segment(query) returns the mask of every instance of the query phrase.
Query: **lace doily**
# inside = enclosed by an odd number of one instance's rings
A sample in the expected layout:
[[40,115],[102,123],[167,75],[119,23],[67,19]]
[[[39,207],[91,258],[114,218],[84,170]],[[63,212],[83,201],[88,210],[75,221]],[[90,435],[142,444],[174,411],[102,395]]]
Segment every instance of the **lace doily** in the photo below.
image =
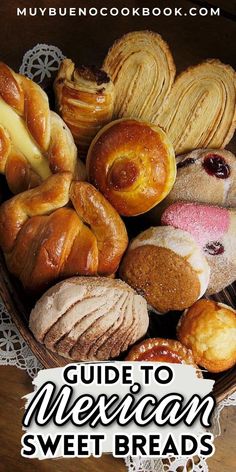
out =
[[[17,328],[11,320],[10,316],[0,299],[0,365],[12,365],[25,370],[33,378],[42,366],[33,354],[21,336]],[[58,69],[61,61],[65,57],[60,49],[52,45],[42,44],[38,44],[25,53],[19,71],[30,78],[41,84],[52,77]],[[129,472],[208,472],[208,467],[204,458],[195,457],[187,460],[181,457],[167,460],[134,458],[130,457],[124,459]],[[216,436],[220,435],[220,413],[225,406],[236,405],[236,393],[220,403],[214,414],[212,433]]]

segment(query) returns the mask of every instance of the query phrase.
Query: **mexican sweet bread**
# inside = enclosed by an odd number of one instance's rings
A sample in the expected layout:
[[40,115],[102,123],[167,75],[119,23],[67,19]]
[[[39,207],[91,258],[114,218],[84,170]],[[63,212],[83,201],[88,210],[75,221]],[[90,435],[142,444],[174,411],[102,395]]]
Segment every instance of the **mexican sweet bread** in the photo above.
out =
[[53,174],[38,187],[22,193],[5,202],[0,208],[0,245],[3,251],[9,271],[20,279],[24,287],[29,291],[38,292],[59,279],[75,275],[111,275],[116,271],[122,256],[126,248],[128,241],[125,225],[116,211],[103,196],[93,186],[86,182],[71,181],[72,177],[70,173]]
[[49,109],[48,97],[39,85],[22,75],[16,73],[3,63],[0,63],[0,173],[5,174],[9,188],[14,194],[38,185],[52,173],[70,171],[77,179],[84,179],[84,171],[83,166],[77,158],[77,151],[70,131],[58,115]]
[[175,65],[169,47],[159,34],[149,31],[135,31],[125,35],[115,42],[109,51],[103,64],[103,68],[111,77],[115,86],[115,99],[114,118],[127,117],[138,118],[149,121],[153,116],[157,116],[165,100],[169,93],[173,83],[175,75]]
[[31,313],[29,325],[36,339],[49,349],[65,357],[78,361],[93,361],[106,360],[117,357],[131,345],[145,335],[148,328],[148,314],[146,301],[125,283],[117,279],[111,279],[99,277],[74,277],[59,283],[47,291],[37,303]]
[[150,120],[162,127],[168,133],[169,137],[173,144],[176,154],[181,154],[197,148],[224,148],[233,136],[236,125],[236,74],[233,68],[220,62],[219,60],[208,60],[196,66],[188,68],[178,76],[167,99],[163,104],[162,110],[157,116],[153,115]]
[[159,128],[147,122],[130,119],[120,119],[110,123],[100,130],[92,142],[89,149],[86,163],[88,176],[91,183],[101,191],[121,215],[128,216],[138,215],[147,211],[165,198],[173,186],[176,175],[176,165],[173,147],[166,134]]
[[164,313],[173,310],[181,310],[190,306],[205,293],[209,282],[210,270],[207,262],[200,248],[193,238],[188,232],[168,226],[164,227],[152,227],[138,235],[130,244],[121,264],[119,276],[146,298],[149,304],[160,313]]
[[186,347],[191,349],[196,363],[205,368],[210,372],[221,372],[230,368],[236,363],[236,312],[230,307],[224,304],[211,300],[202,299],[196,302],[193,306],[186,310],[180,319],[177,329],[177,334],[179,339]]
[[233,282],[236,278],[236,210],[214,206],[187,202],[176,202],[169,206],[164,212],[161,220],[163,225],[168,225],[189,232],[202,250],[210,267],[211,271],[207,294],[213,294],[220,291]]
[[80,155],[86,156],[87,150],[93,138],[102,126],[111,121],[113,115],[114,101],[114,86],[110,78],[106,72],[95,67],[86,67],[82,66],[76,68],[74,63],[69,59],[63,59],[55,81],[54,88],[58,110],[63,119],[70,129],[77,145]]

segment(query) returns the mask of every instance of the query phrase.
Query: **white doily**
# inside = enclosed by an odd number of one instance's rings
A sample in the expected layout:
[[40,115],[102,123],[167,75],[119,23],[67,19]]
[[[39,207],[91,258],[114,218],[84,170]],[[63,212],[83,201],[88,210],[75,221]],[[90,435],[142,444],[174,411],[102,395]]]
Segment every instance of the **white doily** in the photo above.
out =
[[[29,348],[19,333],[16,327],[12,322],[9,314],[0,299],[0,365],[14,365],[21,369],[25,369],[32,378],[42,367]],[[61,60],[65,57],[60,49],[55,46],[44,44],[38,44],[25,53],[19,72],[34,80],[38,83],[42,83],[45,79],[49,79],[59,67]],[[208,472],[208,467],[204,458],[195,457],[188,460],[180,457],[172,460],[149,459],[135,458],[130,457],[124,460],[129,472]],[[216,436],[221,434],[219,419],[221,411],[225,406],[236,405],[236,392],[234,395],[220,403],[214,414],[212,433]]]

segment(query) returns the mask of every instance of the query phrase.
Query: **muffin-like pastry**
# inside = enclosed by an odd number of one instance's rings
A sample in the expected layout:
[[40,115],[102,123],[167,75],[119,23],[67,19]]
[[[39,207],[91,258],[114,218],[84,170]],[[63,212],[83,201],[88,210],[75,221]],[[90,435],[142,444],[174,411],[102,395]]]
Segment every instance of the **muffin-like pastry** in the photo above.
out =
[[99,130],[107,123],[111,121],[113,115],[114,101],[114,86],[110,78],[106,72],[95,67],[83,67],[75,68],[75,64],[69,59],[65,59],[61,64],[54,86],[56,97],[58,110],[64,120],[71,131],[81,155],[86,155],[87,150],[92,140]]
[[151,121],[160,126],[168,133],[175,150],[176,154],[182,154],[198,148],[224,148],[233,136],[236,124],[236,74],[233,68],[220,62],[219,60],[208,60],[191,68],[189,68],[183,72],[177,77],[169,95],[157,117],[151,117]]
[[49,349],[65,357],[78,361],[91,361],[106,360],[116,357],[144,335],[148,328],[148,317],[147,304],[144,298],[139,295],[130,287],[120,280],[100,277],[74,277],[59,283],[47,291],[36,304],[35,308],[31,311],[29,326],[37,340],[42,343]]
[[151,124],[142,121],[121,119],[110,123],[101,130],[94,139],[89,149],[87,160],[87,172],[90,180],[106,197],[121,215],[128,216],[138,215],[147,211],[163,200],[170,191],[174,183],[176,175],[176,164],[173,148],[166,134],[159,128]]
[[125,360],[128,361],[140,361],[161,362],[183,364],[187,364],[194,365],[197,369],[191,350],[186,348],[185,346],[178,341],[172,339],[154,338],[149,338],[136,345],[132,347],[127,356]]
[[115,102],[114,117],[125,117],[140,118],[148,121],[153,115],[157,116],[163,104],[171,89],[175,75],[175,66],[171,52],[167,44],[158,33],[147,31],[135,31],[127,34],[120,38],[110,49],[105,59],[103,66],[105,70],[110,74],[115,86]]
[[123,279],[146,298],[149,304],[159,312],[163,313],[173,310],[181,310],[190,306],[205,293],[209,282],[210,270],[204,255],[192,236],[187,232],[170,227],[152,227],[142,233],[132,241],[124,257],[120,271],[121,278]]
[[211,372],[221,372],[230,368],[236,363],[236,312],[229,306],[210,300],[203,299],[196,302],[193,306],[186,310],[180,319],[177,329],[178,338],[186,347],[191,349],[196,363],[205,368]]
[[210,294],[216,293],[223,289],[230,284],[236,279],[236,210],[231,210],[213,206],[182,202],[176,202],[166,209],[162,216],[162,224],[171,226],[189,232],[200,246],[203,251],[211,269],[210,279],[207,293]]

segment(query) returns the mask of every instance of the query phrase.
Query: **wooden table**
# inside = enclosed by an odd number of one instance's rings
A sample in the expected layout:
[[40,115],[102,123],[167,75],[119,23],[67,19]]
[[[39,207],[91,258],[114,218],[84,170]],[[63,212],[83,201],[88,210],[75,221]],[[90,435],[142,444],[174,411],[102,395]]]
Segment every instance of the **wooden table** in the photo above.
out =
[[[2,0],[0,5],[1,19],[0,37],[1,43],[1,59],[17,70],[25,52],[37,43],[53,44],[61,48],[64,54],[78,62],[86,64],[101,64],[108,49],[116,38],[129,31],[137,29],[151,29],[160,33],[169,43],[176,63],[178,72],[209,57],[216,57],[236,68],[235,44],[236,28],[235,18],[236,10],[236,0],[210,1],[207,4],[219,6],[223,9],[221,17],[149,17],[89,17],[85,18],[71,17],[16,17],[16,7],[27,7],[38,6],[42,7],[89,6],[100,7],[113,6],[140,7],[146,6],[171,7],[181,6],[187,8],[207,2],[182,0],[177,1],[151,0],[128,0],[124,1],[96,0],[91,1],[81,0],[74,0],[70,3],[60,0],[33,2],[29,0]],[[0,472],[56,472],[75,471],[86,472],[111,471],[122,472],[126,470],[122,460],[116,460],[106,454],[100,459],[66,459],[54,461],[39,461],[22,459],[20,454],[21,421],[23,413],[23,403],[20,398],[31,390],[30,379],[24,371],[11,367],[0,367],[0,397],[1,405],[0,428],[1,454]],[[222,414],[222,436],[215,442],[216,454],[208,461],[210,472],[234,472],[235,464],[236,410],[228,407]]]
[[[20,370],[15,367],[0,366],[0,403],[1,407],[0,414],[0,472],[79,472],[117,472],[124,472],[127,470],[123,461],[112,457],[111,455],[104,455],[100,458],[47,460],[40,461],[32,459],[23,459],[20,454],[22,430],[21,424],[24,408],[23,396],[32,391],[31,379],[26,372]],[[222,436],[215,441],[216,451],[215,455],[208,461],[209,467],[209,472],[233,472],[235,468],[236,457],[235,452],[236,422],[236,408],[228,407],[223,410],[221,423],[222,429]]]

